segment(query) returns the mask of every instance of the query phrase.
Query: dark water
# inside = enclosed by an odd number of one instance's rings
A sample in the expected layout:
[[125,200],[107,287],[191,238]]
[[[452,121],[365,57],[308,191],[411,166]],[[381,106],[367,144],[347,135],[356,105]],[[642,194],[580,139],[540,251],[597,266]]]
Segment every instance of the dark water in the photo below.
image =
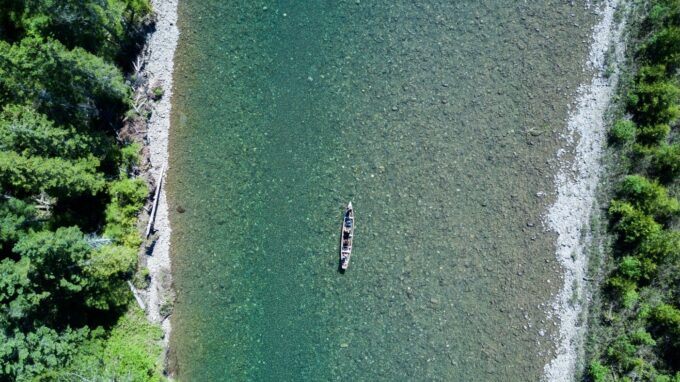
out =
[[[574,88],[588,75],[582,72],[595,15],[580,2],[420,1],[182,1],[180,7],[181,38],[177,57],[169,190],[173,212],[173,263],[178,300],[173,318],[172,359],[181,381],[378,381],[437,380],[448,381],[537,381],[553,349],[548,337],[556,327],[545,319],[544,306],[560,286],[559,268],[554,259],[554,236],[542,231],[540,220],[551,197],[536,197],[537,192],[553,192],[554,162]],[[351,200],[356,208],[355,248],[348,273],[337,273],[340,223],[344,205]]]

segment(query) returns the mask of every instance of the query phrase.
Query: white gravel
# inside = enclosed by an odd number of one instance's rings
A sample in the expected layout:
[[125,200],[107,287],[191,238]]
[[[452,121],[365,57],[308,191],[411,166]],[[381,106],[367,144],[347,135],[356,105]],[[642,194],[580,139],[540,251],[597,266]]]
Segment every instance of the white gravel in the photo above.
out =
[[[617,25],[613,17],[615,9],[620,5],[618,0],[606,0],[600,10],[601,20],[594,28],[587,70],[595,72],[590,82],[579,87],[575,110],[570,114],[565,145],[574,149],[574,160],[560,158],[563,150],[557,155],[561,160],[561,168],[555,178],[557,197],[555,204],[550,207],[547,216],[547,226],[558,234],[556,246],[556,255],[564,270],[564,283],[552,307],[560,324],[556,342],[557,346],[555,358],[544,367],[544,381],[570,381],[574,379],[578,361],[583,349],[583,335],[585,331],[585,323],[579,320],[584,308],[586,293],[583,283],[588,263],[587,250],[591,241],[590,220],[596,200],[596,192],[602,167],[601,158],[606,138],[605,113],[616,88],[619,75],[618,64],[622,62],[624,49],[623,38],[623,22]],[[612,44],[615,48],[615,59],[617,64],[613,74],[605,79],[605,53]],[[578,296],[572,302],[572,296]]]
[[[149,86],[162,86],[164,96],[158,101],[153,103],[151,117],[148,123],[147,142],[151,163],[150,174],[158,181],[161,169],[168,166],[168,137],[170,126],[173,66],[175,50],[179,35],[177,24],[177,8],[178,0],[151,0],[156,17],[156,30],[150,36],[142,58],[144,62],[140,75],[146,76]],[[160,315],[160,307],[174,299],[172,289],[170,255],[170,244],[171,230],[168,215],[168,206],[164,184],[161,189],[154,227],[158,237],[151,256],[146,258],[146,265],[150,272],[151,285],[145,294],[148,318],[152,321],[160,323],[165,333],[164,342],[166,351],[170,332],[170,318]]]

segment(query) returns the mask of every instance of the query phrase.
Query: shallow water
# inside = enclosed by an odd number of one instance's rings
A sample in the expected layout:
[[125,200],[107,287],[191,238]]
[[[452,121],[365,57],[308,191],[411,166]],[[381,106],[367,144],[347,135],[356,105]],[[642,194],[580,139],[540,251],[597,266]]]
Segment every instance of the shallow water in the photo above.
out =
[[[172,360],[181,381],[251,380],[256,381],[378,380],[537,381],[553,349],[548,337],[556,328],[543,312],[560,286],[559,268],[554,257],[554,235],[543,231],[541,219],[553,191],[554,158],[575,87],[590,75],[582,72],[595,15],[586,5],[560,2],[437,1],[248,1],[186,0],[180,3],[181,37],[177,55],[169,185],[173,232],[173,265],[178,298],[173,319]],[[345,275],[338,272],[338,248],[342,210],[350,199],[355,206],[356,224],[353,259]]]

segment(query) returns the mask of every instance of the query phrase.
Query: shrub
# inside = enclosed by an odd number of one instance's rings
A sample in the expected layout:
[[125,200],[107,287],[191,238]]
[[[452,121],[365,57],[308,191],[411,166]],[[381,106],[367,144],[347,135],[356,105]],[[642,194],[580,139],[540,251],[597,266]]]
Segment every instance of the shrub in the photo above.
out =
[[634,257],[630,256],[626,256],[621,259],[619,266],[619,273],[629,279],[635,281],[639,280],[642,276],[642,265],[640,260]]
[[160,100],[163,96],[164,95],[164,91],[162,87],[161,86],[157,86],[152,89],[152,99],[156,101]]
[[652,154],[651,163],[653,171],[666,179],[671,179],[680,173],[680,145],[676,143],[670,145],[666,144],[660,145]]
[[666,124],[658,124],[654,125],[643,126],[638,128],[636,137],[638,142],[649,145],[655,145],[665,140],[670,132],[670,126]]
[[151,280],[150,272],[147,267],[143,267],[138,270],[134,277],[133,281],[133,285],[138,289],[146,289],[149,287]]
[[111,197],[111,201],[106,208],[106,223],[104,235],[113,239],[119,244],[123,244],[133,248],[137,247],[141,244],[141,240],[136,230],[137,216],[145,201],[148,194],[148,189],[146,184],[141,178],[125,178],[118,181],[111,182],[109,186],[109,193]]
[[661,232],[662,228],[652,217],[637,209],[630,203],[612,200],[609,210],[610,215],[617,221],[615,227],[621,238],[625,243],[638,243],[644,239]]
[[634,140],[636,133],[636,126],[634,122],[630,120],[618,120],[610,130],[610,138],[615,142],[621,144],[632,142]]
[[596,360],[592,361],[588,368],[588,376],[595,382],[605,382],[611,379],[609,377],[611,374],[610,369],[606,366],[600,363],[600,362]]
[[630,203],[636,208],[647,214],[666,218],[680,211],[680,204],[676,198],[668,196],[668,190],[657,182],[640,175],[630,175],[625,177],[619,189],[619,195]]
[[662,64],[667,67],[670,72],[674,71],[680,63],[680,28],[674,26],[664,28],[650,36],[643,46],[642,50],[647,58],[653,63]]
[[613,289],[616,293],[621,302],[624,307],[629,308],[633,307],[638,300],[639,296],[637,290],[637,284],[632,280],[619,276],[613,276],[608,281],[608,286]]
[[652,338],[651,334],[649,333],[645,330],[641,328],[632,333],[631,338],[632,341],[637,344],[641,345],[654,346],[656,345],[656,341]]
[[680,310],[671,305],[667,304],[660,304],[652,309],[651,315],[651,319],[658,325],[665,327],[669,331],[675,336],[680,335]]
[[639,81],[635,87],[632,94],[629,98],[634,115],[634,119],[642,125],[649,125],[668,124],[674,121],[680,114],[680,110],[678,107],[678,98],[680,91],[676,85],[669,81],[665,80],[657,80],[650,83]]

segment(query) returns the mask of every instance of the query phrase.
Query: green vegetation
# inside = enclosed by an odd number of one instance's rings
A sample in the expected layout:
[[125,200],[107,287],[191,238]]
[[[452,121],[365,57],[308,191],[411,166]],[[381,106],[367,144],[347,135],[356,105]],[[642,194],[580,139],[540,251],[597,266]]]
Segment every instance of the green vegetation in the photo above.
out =
[[[121,139],[122,120],[132,103],[130,81],[124,76],[142,45],[150,20],[149,0],[0,0],[0,180],[0,381],[67,380],[161,381],[160,329],[148,323],[143,314],[134,304],[127,284],[135,272],[141,239],[137,229],[137,216],[147,197],[147,184],[134,176],[140,146]],[[148,274],[142,274],[138,284],[148,283]]]
[[633,43],[633,72],[622,91],[627,97],[626,109],[620,112],[631,118],[619,118],[610,131],[617,157],[625,158],[627,175],[623,176],[609,205],[609,226],[615,238],[610,258],[606,262],[601,305],[595,309],[600,313],[590,333],[589,364],[584,379],[598,382],[613,381],[657,381],[680,382],[680,231],[678,227],[680,180],[680,144],[677,140],[680,94],[678,71],[680,67],[680,0],[650,0],[636,5],[636,11],[642,14]]

